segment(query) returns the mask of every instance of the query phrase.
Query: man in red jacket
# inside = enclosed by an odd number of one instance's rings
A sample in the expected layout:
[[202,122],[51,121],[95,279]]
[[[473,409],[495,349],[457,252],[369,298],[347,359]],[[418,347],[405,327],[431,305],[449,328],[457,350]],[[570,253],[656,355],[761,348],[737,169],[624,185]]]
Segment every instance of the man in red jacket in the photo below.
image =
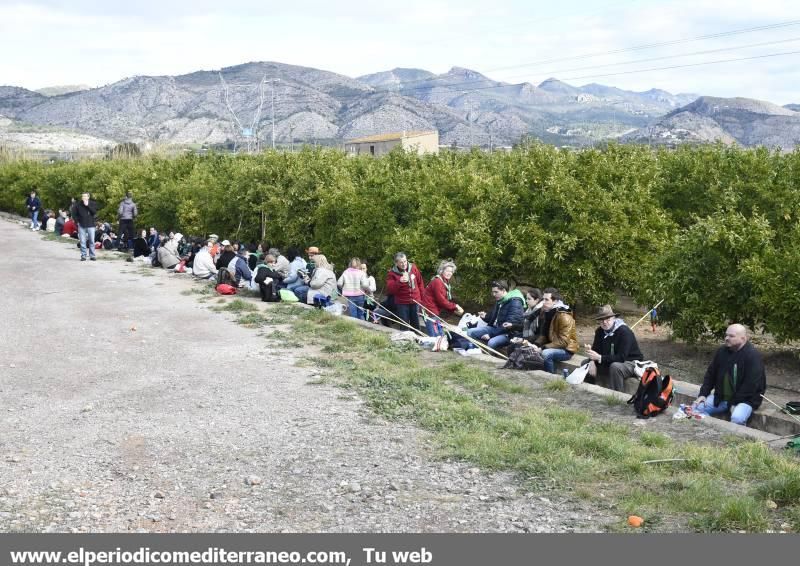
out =
[[421,291],[426,286],[417,266],[409,262],[405,253],[399,252],[394,255],[394,267],[387,273],[386,286],[386,293],[393,297],[398,317],[415,329],[419,329],[419,322],[417,302],[421,301]]

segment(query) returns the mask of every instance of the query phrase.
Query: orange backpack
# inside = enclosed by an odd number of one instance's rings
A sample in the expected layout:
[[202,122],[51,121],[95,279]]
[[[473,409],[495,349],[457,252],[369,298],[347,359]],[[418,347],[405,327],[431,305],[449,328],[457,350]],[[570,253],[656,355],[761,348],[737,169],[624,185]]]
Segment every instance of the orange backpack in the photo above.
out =
[[645,369],[640,379],[639,385],[635,394],[626,402],[633,405],[638,418],[648,418],[656,415],[665,410],[673,402],[673,383],[670,375],[662,376],[656,366],[650,366]]

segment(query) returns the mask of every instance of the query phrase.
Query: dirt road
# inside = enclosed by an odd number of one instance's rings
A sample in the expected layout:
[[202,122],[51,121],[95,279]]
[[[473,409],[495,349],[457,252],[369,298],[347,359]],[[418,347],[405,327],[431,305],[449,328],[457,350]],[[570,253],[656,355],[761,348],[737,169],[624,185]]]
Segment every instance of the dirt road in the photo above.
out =
[[46,240],[8,220],[0,220],[0,239],[3,243],[0,343],[5,347],[0,364],[0,531],[104,532],[155,531],[335,531],[339,532],[560,531],[601,530],[608,518],[574,501],[548,493],[529,493],[510,475],[489,474],[462,463],[440,461],[431,453],[424,433],[412,427],[378,420],[357,400],[328,385],[314,385],[316,370],[294,365],[304,351],[279,349],[254,331],[236,325],[180,291],[192,287],[187,276],[160,273],[155,277],[143,277],[131,264],[111,259],[80,263],[76,247]]

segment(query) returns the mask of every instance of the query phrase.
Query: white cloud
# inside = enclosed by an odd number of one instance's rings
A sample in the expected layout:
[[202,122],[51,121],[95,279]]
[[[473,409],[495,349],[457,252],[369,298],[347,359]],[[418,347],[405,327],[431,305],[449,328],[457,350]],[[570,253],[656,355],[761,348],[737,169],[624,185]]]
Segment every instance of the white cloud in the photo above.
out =
[[[563,77],[591,74],[574,68],[596,66],[598,74],[625,70],[748,56],[781,51],[800,50],[796,43],[607,68],[600,65],[800,36],[800,25],[638,51],[532,65],[550,59],[558,59],[799,19],[794,0],[675,0],[671,1],[625,0],[601,5],[584,0],[574,1],[567,6],[510,0],[496,0],[490,5],[478,1],[404,0],[402,4],[360,1],[345,4],[320,0],[292,3],[243,0],[223,8],[217,0],[171,1],[142,0],[122,7],[100,0],[32,1],[0,4],[0,82],[33,88],[68,83],[104,84],[138,74],[178,74],[260,60],[270,60],[315,67],[354,76],[400,66],[424,68],[440,73],[455,65],[476,69],[498,80],[539,82],[552,75]],[[782,103],[800,100],[795,90],[797,55],[692,68],[654,71],[575,81],[575,85],[594,81],[639,91],[655,87],[675,92],[690,91],[728,96],[756,96]]]

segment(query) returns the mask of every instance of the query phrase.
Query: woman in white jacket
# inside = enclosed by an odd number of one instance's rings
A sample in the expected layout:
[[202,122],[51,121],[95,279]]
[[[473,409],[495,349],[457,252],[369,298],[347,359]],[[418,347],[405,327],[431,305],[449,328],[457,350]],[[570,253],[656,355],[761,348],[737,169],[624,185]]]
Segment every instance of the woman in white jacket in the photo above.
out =
[[324,255],[319,254],[314,256],[315,269],[310,279],[307,276],[309,288],[306,299],[306,304],[314,304],[314,297],[319,294],[327,297],[329,296],[333,298],[337,295],[337,282],[333,267]]

